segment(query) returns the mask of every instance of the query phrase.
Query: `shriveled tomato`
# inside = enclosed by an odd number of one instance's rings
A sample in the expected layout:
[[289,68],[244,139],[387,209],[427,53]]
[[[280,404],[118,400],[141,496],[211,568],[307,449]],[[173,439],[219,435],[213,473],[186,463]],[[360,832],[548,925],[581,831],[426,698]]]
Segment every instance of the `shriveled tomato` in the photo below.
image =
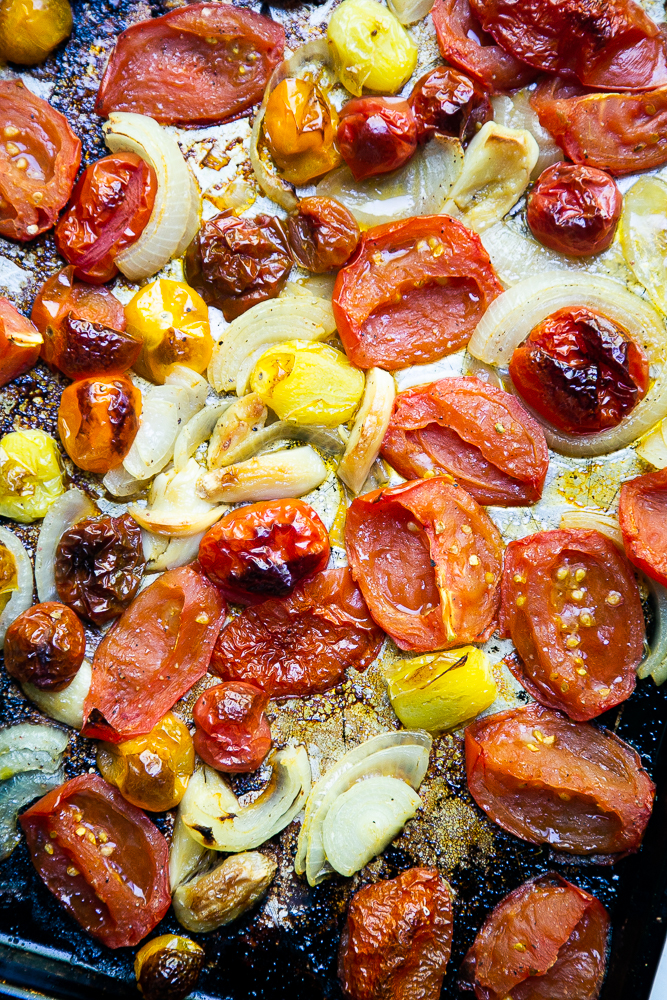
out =
[[353,99],[345,104],[340,114],[340,121],[336,138],[341,155],[357,181],[397,169],[410,159],[417,147],[417,127],[410,105],[404,99],[396,97],[362,97]]
[[548,844],[554,849],[579,855],[595,855],[599,863],[610,863],[638,849],[651,814],[655,788],[634,749],[610,732],[587,723],[575,722],[560,713],[534,703],[526,707],[509,710],[474,721],[464,732],[468,786],[473,798],[495,823],[514,835],[535,844]]
[[340,164],[340,155],[335,144],[338,115],[325,94],[315,82],[301,79],[288,78],[283,80],[273,89],[266,105],[262,128],[267,147],[283,178],[292,184],[299,185],[307,184]]
[[302,199],[299,204],[297,213],[288,220],[288,233],[290,248],[297,263],[306,269],[315,273],[321,273],[341,267],[348,261],[356,249],[360,239],[360,230],[355,218],[346,207],[334,199],[314,196]]
[[97,775],[85,774],[74,778],[45,796],[20,817],[35,868],[49,889],[85,931],[110,948],[128,947],[138,944],[166,914],[171,902],[168,877],[168,846],[164,837],[142,811],[125,800],[119,791]]
[[[50,328],[60,334],[63,322],[69,314],[74,319],[96,324],[115,331],[124,332],[126,328],[125,310],[121,302],[106,288],[93,286],[75,280],[73,267],[69,265],[47,279],[39,289],[32,308],[31,320],[44,336]],[[43,350],[43,356],[47,363],[56,363],[49,355],[50,337]]]
[[543,171],[528,198],[526,220],[534,236],[544,245],[558,252],[578,257],[599,253],[611,245],[623,206],[622,195],[613,179],[603,171],[586,165],[555,163]]
[[0,86],[0,235],[22,241],[30,240],[53,225],[70,195],[81,159],[81,142],[73,132],[64,116],[26,88],[20,80],[1,80]]
[[130,449],[138,430],[141,411],[141,393],[129,380],[121,375],[114,378],[90,378],[74,382],[66,388],[62,394],[58,414],[58,430],[64,449],[76,466],[87,471],[103,474],[120,465]]
[[513,395],[473,377],[446,378],[435,383],[409,389],[397,395],[391,420],[382,445],[382,456],[407,480],[443,472],[451,474],[478,503],[503,506],[519,506],[535,503],[541,496],[549,461],[547,444],[541,427],[524,409]]
[[479,237],[454,218],[442,215],[413,218],[372,228],[363,234],[358,252],[350,263],[339,272],[334,289],[333,308],[339,333],[350,360],[360,368],[378,367],[395,369],[435,360],[464,347],[489,304],[502,292],[502,288]]
[[48,365],[59,370],[69,378],[76,380],[100,376],[123,374],[136,363],[142,350],[142,343],[128,333],[110,329],[102,324],[76,318],[69,312],[57,326],[47,326],[43,337],[42,356]]
[[32,323],[11,304],[6,298],[0,297],[0,388],[33,367],[39,356],[42,344],[42,336]]
[[197,728],[194,737],[195,750],[204,761],[219,770],[233,772],[249,772],[258,768],[270,750],[272,743],[270,726],[264,715],[270,696],[255,685],[240,681],[230,681],[207,689],[196,702],[193,709],[193,720]]
[[511,637],[522,662],[509,661],[515,675],[535,698],[549,707],[562,710],[575,720],[587,721],[627,699],[635,688],[637,667],[643,656],[645,626],[639,591],[629,563],[610,540],[595,530],[572,529],[541,532],[508,544],[502,581],[501,630]]
[[461,988],[473,988],[479,1000],[502,1000],[511,995],[521,1000],[574,997],[584,1000],[597,1000],[604,978],[610,929],[609,915],[598,899],[566,880],[556,872],[546,872],[524,883],[499,902],[486,919],[463,963]]
[[186,692],[206,673],[212,649],[225,617],[225,604],[219,592],[197,568],[195,564],[168,571],[138,595],[97,648],[93,662],[92,684],[84,705],[84,734],[116,743],[132,737],[147,734]]
[[152,166],[136,154],[125,152],[103,158],[87,167],[75,186],[68,208],[57,224],[54,234],[57,250],[73,266],[76,278],[96,284],[111,280],[119,272],[113,260],[119,253],[138,239],[150,219],[157,190],[157,177]]
[[245,603],[255,603],[270,597],[283,597],[290,593],[299,581],[325,568],[329,557],[330,545],[326,528],[313,508],[302,500],[276,500],[249,505],[230,512],[208,531],[200,544],[199,559],[202,569],[230,600]]
[[426,142],[436,134],[455,136],[465,143],[473,138],[479,128],[487,121],[493,119],[493,109],[487,92],[466,75],[448,66],[438,66],[420,78],[414,86],[409,100],[417,126],[419,142]]
[[96,112],[105,117],[113,111],[133,112],[150,116],[164,124],[202,125],[215,123],[240,115],[261,99],[270,75],[283,56],[285,33],[281,25],[263,16],[230,4],[209,2],[192,4],[159,17],[134,24],[119,35],[97,96]]
[[56,602],[45,602],[33,606],[14,619],[7,630],[4,645],[4,665],[8,674],[23,683],[30,683],[42,691],[59,691],[67,687],[78,671],[84,659],[86,641],[83,626],[74,612],[63,604]]
[[224,628],[216,644],[211,661],[211,671],[227,680],[241,680],[256,684],[273,697],[302,697],[328,690],[341,681],[347,668],[353,666],[361,672],[371,663],[379,651],[384,637],[370,617],[361,593],[347,569],[324,570],[310,580],[301,584],[285,599],[271,599],[247,609]]
[[624,483],[621,488],[618,514],[625,550],[631,562],[656,581],[667,587],[667,468],[640,476]]
[[493,522],[465,490],[444,478],[431,478],[371,492],[356,498],[348,510],[345,537],[348,558],[354,579],[358,582],[373,617],[401,648],[425,652],[488,639],[494,631],[500,596],[500,578],[502,562],[502,540]]

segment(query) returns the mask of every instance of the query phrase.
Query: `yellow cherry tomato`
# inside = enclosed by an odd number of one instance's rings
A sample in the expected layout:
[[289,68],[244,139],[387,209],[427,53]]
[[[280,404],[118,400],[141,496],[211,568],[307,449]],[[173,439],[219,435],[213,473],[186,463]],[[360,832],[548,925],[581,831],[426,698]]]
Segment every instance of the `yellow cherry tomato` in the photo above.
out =
[[272,92],[267,105],[263,123],[264,133],[269,151],[285,179],[291,183],[301,185],[317,178],[339,165],[342,160],[334,143],[338,125],[338,115],[316,84],[303,80],[290,78],[282,81]]
[[42,62],[63,41],[72,33],[72,12],[68,0],[0,0],[0,57],[10,61],[24,65],[34,65]]
[[13,593],[18,589],[18,573],[15,559],[11,552],[4,546],[0,544],[0,614],[3,611],[11,598]]
[[212,353],[213,343],[210,331],[207,305],[195,290],[185,283],[166,279],[159,279],[141,288],[126,307],[127,332],[143,342],[143,349],[135,368],[139,374],[158,384],[163,384],[173,365],[178,364],[188,367],[200,374],[207,369]]
[[134,969],[138,990],[145,1000],[175,1000],[188,996],[196,987],[205,957],[203,948],[187,937],[167,934],[147,941],[137,953],[134,964]]
[[622,249],[627,263],[638,281],[643,285],[654,305],[663,312],[667,314],[667,277],[665,271],[665,253],[667,249],[667,184],[657,177],[641,177],[624,195],[622,214],[618,230]]
[[52,504],[64,491],[63,479],[59,452],[54,438],[40,430],[22,430],[8,434],[0,440],[0,515],[26,524],[44,516]]
[[417,47],[393,13],[375,0],[345,0],[336,9],[331,18],[327,34],[329,42],[332,47],[337,70],[342,83],[353,94],[360,95],[364,87],[371,91],[393,94],[397,93],[407,81],[416,67],[418,52]]

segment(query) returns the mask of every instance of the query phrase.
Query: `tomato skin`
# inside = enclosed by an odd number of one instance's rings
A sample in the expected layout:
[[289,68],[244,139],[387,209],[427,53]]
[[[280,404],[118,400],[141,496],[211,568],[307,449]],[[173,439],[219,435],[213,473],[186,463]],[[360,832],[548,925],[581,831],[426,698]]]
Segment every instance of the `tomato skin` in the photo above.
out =
[[637,477],[621,485],[618,515],[626,554],[632,563],[657,582],[667,587],[667,547],[666,543],[667,487],[667,470],[663,469]]
[[340,165],[340,155],[335,144],[338,116],[336,111],[316,83],[300,79],[288,78],[281,81],[272,91],[266,107],[262,126],[264,138],[269,151],[283,178],[292,184],[301,185],[308,183]]
[[4,646],[4,662],[7,673],[22,683],[30,683],[41,690],[59,691],[67,687],[78,671],[84,659],[86,640],[83,626],[74,612],[63,604],[56,602],[45,602],[34,605],[16,618],[7,629]]
[[209,3],[192,4],[164,15],[132,25],[119,35],[100,87],[95,110],[102,118],[114,111],[134,112],[151,116],[162,124],[181,124],[191,127],[217,123],[238,116],[260,101],[271,73],[283,57],[285,33],[281,25],[261,15],[227,4]]
[[97,648],[93,662],[91,687],[84,705],[84,735],[116,743],[137,736],[148,734],[165,714],[206,672],[213,647],[225,617],[226,609],[221,594],[198,569],[196,563],[167,572],[138,595]]
[[645,628],[639,591],[630,564],[610,540],[597,531],[573,529],[542,532],[510,543],[506,550],[502,584],[500,624],[502,633],[511,637],[521,660],[508,662],[514,674],[532,696],[548,707],[563,711],[576,721],[588,721],[630,697],[636,684],[636,669],[643,656]]
[[611,245],[623,206],[622,194],[610,176],[597,168],[578,164],[555,163],[543,171],[528,198],[526,219],[533,235],[544,245],[557,252],[577,257],[601,253]]
[[290,248],[296,262],[309,271],[316,273],[323,273],[342,266],[349,260],[356,249],[360,239],[360,229],[355,219],[345,206],[334,199],[321,197],[309,197],[301,200],[296,214],[288,220],[288,233]]
[[341,155],[357,181],[397,169],[410,159],[417,147],[417,126],[408,102],[398,97],[362,97],[353,99],[345,104],[340,114],[340,121],[336,139]]
[[197,728],[194,737],[195,750],[204,761],[218,770],[230,772],[247,772],[256,770],[270,751],[272,743],[270,726],[264,715],[270,696],[254,685],[239,681],[230,681],[207,689],[196,702],[193,709],[193,719]]
[[348,510],[345,539],[351,572],[360,587],[374,619],[404,650],[427,652],[488,639],[494,631],[500,596],[500,578],[502,563],[502,538],[490,518],[462,488],[441,477],[404,483],[396,487],[377,490],[356,498]]
[[63,391],[58,413],[58,432],[65,451],[78,467],[87,471],[103,474],[120,465],[130,449],[138,430],[141,411],[141,393],[129,380],[122,376],[111,378],[91,378],[74,382]]
[[364,233],[357,253],[349,264],[338,272],[333,295],[333,309],[340,337],[351,362],[362,369],[377,366],[390,370],[436,360],[464,347],[489,304],[503,291],[480,238],[455,219],[441,215],[413,218],[372,228]]
[[549,461],[548,449],[542,428],[523,408],[514,395],[472,377],[445,378],[434,383],[409,389],[397,395],[391,420],[382,445],[382,456],[407,480],[442,471],[454,477],[476,502],[483,505],[520,506],[535,503],[541,496]]
[[493,110],[487,92],[465,75],[447,66],[439,66],[422,76],[415,84],[409,100],[416,121],[419,142],[424,143],[437,134],[459,137],[463,143],[470,141],[485,122],[493,119]]
[[[34,865],[47,887],[87,933],[113,949],[136,945],[158,924],[169,908],[171,901],[168,879],[168,848],[166,840],[144,813],[125,800],[118,790],[95,774],[84,774],[73,779],[46,795],[20,817]],[[76,831],[83,826],[86,834],[79,836]]]
[[592,855],[598,864],[609,864],[638,849],[651,814],[655,788],[634,749],[606,729],[568,719],[565,715],[534,703],[528,706],[502,712],[477,720],[465,729],[465,746],[468,787],[477,804],[498,825],[515,836],[534,844],[547,844],[553,849],[577,855]]
[[49,277],[39,289],[32,308],[31,320],[46,340],[41,355],[47,363],[55,363],[49,354],[51,339],[45,336],[50,327],[58,335],[64,335],[62,329],[65,318],[69,315],[78,320],[98,324],[105,328],[123,333],[126,328],[125,310],[122,304],[108,288],[95,286],[76,281],[74,277],[74,268],[69,265],[60,271]]
[[15,378],[32,368],[39,356],[42,343],[41,335],[34,325],[5,298],[0,297],[0,389]]
[[75,318],[72,313],[68,313],[57,327],[47,326],[43,336],[42,357],[49,366],[60,371],[69,378],[76,380],[99,376],[122,375],[137,362],[143,345],[127,333],[107,328],[101,324]]

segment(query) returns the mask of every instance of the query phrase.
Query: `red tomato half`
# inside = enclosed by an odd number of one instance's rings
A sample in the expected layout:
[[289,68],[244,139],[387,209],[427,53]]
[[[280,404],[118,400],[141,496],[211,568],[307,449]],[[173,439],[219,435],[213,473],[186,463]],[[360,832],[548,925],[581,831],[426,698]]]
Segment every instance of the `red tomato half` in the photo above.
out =
[[254,685],[240,681],[231,681],[208,688],[195,703],[193,710],[193,720],[195,724],[194,747],[199,756],[211,766],[222,771],[235,772],[247,772],[255,770],[259,767],[271,748],[272,742],[270,726],[264,714],[269,702],[269,695]]
[[134,112],[150,116],[164,124],[200,125],[217,123],[243,113],[260,100],[273,69],[283,58],[285,32],[281,25],[259,14],[224,3],[192,3],[165,15],[132,25],[119,35],[99,90],[96,107],[97,113],[106,117],[113,111]]
[[635,689],[636,669],[643,656],[645,627],[639,591],[628,561],[608,538],[593,530],[558,530],[538,533],[507,545],[502,583],[501,630],[511,637],[522,662],[509,661],[514,673],[533,697],[551,708],[560,709],[579,722],[589,720],[627,699]]
[[216,644],[211,661],[211,671],[227,680],[241,680],[256,684],[273,697],[302,697],[326,691],[340,682],[347,668],[353,666],[359,671],[364,670],[378,654],[384,637],[370,617],[361,593],[346,568],[323,571],[299,586],[284,600],[272,599],[247,609],[224,628]]
[[655,788],[634,749],[607,730],[585,723],[573,722],[564,715],[534,703],[526,707],[509,710],[477,720],[464,730],[468,787],[474,799],[493,821],[514,836],[535,844],[547,844],[558,850],[578,855],[594,855],[597,863],[611,863],[639,848],[652,809]]
[[4,386],[13,379],[32,368],[39,356],[43,341],[42,336],[32,323],[5,298],[0,297],[0,387]]
[[158,924],[169,908],[171,901],[168,877],[168,846],[164,837],[142,811],[128,802],[117,789],[97,775],[84,773],[46,795],[19,818],[35,866],[44,883],[85,931],[110,948],[135,946]]
[[513,395],[473,377],[446,378],[430,385],[414,387],[398,394],[391,421],[382,445],[382,455],[404,479],[412,479],[438,472],[450,473],[478,503],[486,505],[517,506],[535,503],[541,496],[549,462],[548,449],[542,428],[524,409]]
[[[74,268],[70,265],[48,278],[40,288],[33,304],[31,316],[32,321],[41,333],[45,335],[49,327],[67,336],[62,323],[69,314],[75,319],[97,324],[108,329],[124,332],[126,328],[125,312],[122,303],[106,287],[97,287],[79,282],[74,279]],[[51,360],[48,351],[50,344],[50,337],[41,354],[49,364]]]
[[569,882],[555,872],[547,872],[523,884],[503,899],[486,919],[463,963],[461,987],[473,988],[479,1000],[503,1000],[511,995],[518,1000],[576,997],[580,1000],[597,1000],[604,979],[610,929],[609,915],[598,899]]
[[225,616],[225,604],[219,592],[193,564],[168,571],[138,595],[97,648],[94,656],[91,687],[84,704],[84,735],[116,743],[148,733],[173,706],[207,671],[211,653]]
[[22,241],[30,240],[53,225],[69,197],[79,168],[81,156],[81,142],[72,131],[65,117],[29,90],[18,80],[1,80],[0,85],[0,122],[2,126],[2,139],[0,143],[0,235]]
[[373,617],[402,649],[426,652],[489,639],[495,627],[500,596],[499,587],[502,562],[502,541],[498,530],[484,511],[462,488],[441,477],[410,482],[392,488],[378,490],[356,498],[348,510],[345,539],[350,568],[361,589]]
[[479,237],[456,220],[444,215],[413,218],[372,228],[363,234],[361,244],[352,262],[339,271],[333,293],[333,308],[338,330],[348,357],[359,368],[378,366],[389,370],[436,360],[464,347],[488,306],[503,290]]
[[631,562],[656,581],[667,587],[667,468],[640,476],[623,484],[621,488],[618,516],[626,552]]

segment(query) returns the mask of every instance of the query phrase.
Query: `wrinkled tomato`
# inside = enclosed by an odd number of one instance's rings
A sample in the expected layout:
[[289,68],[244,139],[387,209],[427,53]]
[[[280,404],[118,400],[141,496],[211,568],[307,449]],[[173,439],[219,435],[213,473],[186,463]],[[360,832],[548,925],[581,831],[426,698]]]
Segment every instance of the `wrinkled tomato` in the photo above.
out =
[[211,661],[211,671],[227,680],[241,680],[256,684],[273,697],[302,697],[328,690],[341,681],[347,668],[353,666],[360,672],[371,663],[380,650],[384,637],[370,617],[361,593],[347,569],[324,570],[310,580],[301,584],[286,599],[272,599],[247,609],[224,628],[216,644]]
[[493,118],[493,109],[487,92],[467,76],[448,66],[439,66],[422,76],[414,86],[410,99],[410,105],[416,122],[419,142],[426,142],[436,134],[440,134],[458,137],[464,143],[470,141],[482,125]]
[[113,259],[125,248],[136,242],[150,219],[157,190],[157,178],[153,167],[136,154],[124,152],[105,157],[87,167],[75,186],[68,208],[57,224],[54,234],[58,252],[73,266],[76,278],[96,284],[101,284],[114,278],[119,273]]
[[[65,319],[69,314],[74,319],[100,325],[105,328],[124,333],[126,326],[125,310],[122,304],[108,288],[89,285],[75,280],[73,267],[69,265],[47,279],[39,289],[32,308],[31,320],[44,336],[50,328],[58,334]],[[46,340],[42,355],[48,364],[52,362],[48,354],[49,348]]]
[[576,529],[541,532],[508,544],[502,582],[501,631],[511,637],[521,661],[509,660],[514,673],[530,694],[543,704],[565,712],[573,719],[586,722],[630,697],[636,682],[636,669],[643,656],[645,627],[639,591],[628,561],[608,538],[596,531]]
[[288,233],[290,248],[297,263],[311,272],[321,273],[343,266],[350,258],[356,249],[360,239],[360,231],[357,222],[347,208],[334,199],[321,197],[308,197],[300,201],[297,213],[288,220]]
[[22,241],[30,240],[53,225],[70,195],[81,159],[81,142],[72,131],[65,117],[25,87],[20,80],[1,80],[0,86],[0,235]]
[[166,914],[171,902],[168,877],[168,846],[164,837],[142,811],[125,800],[119,791],[97,775],[85,774],[73,779],[46,795],[21,816],[20,820],[35,867],[48,888],[84,930],[110,948],[128,947],[138,944]]
[[391,420],[382,445],[382,455],[399,474],[409,480],[442,472],[450,474],[479,503],[484,505],[517,506],[535,503],[541,496],[549,461],[547,444],[541,427],[524,409],[513,395],[473,377],[446,378],[435,383],[409,389],[397,395]]
[[121,463],[129,451],[138,431],[142,397],[139,389],[123,376],[112,378],[90,378],[74,382],[66,388],[62,394],[58,414],[58,431],[63,447],[75,465],[86,471],[104,474]]
[[193,718],[196,728],[194,739],[195,750],[204,761],[218,770],[232,772],[249,772],[258,768],[270,750],[272,743],[270,726],[264,714],[270,696],[255,685],[240,681],[229,681],[207,689],[196,702],[193,709]]
[[442,215],[413,218],[372,228],[363,234],[359,250],[350,264],[339,272],[334,289],[333,308],[340,337],[350,360],[360,368],[379,367],[393,369],[436,360],[464,347],[488,306],[503,290],[479,237],[453,218]]
[[357,181],[397,169],[410,159],[417,147],[417,127],[410,105],[404,99],[396,97],[362,97],[353,99],[345,104],[340,114],[340,121],[336,139],[341,155]]
[[618,514],[625,550],[631,562],[656,581],[667,587],[667,468],[637,477],[623,484],[621,488]]
[[580,1000],[597,1000],[604,979],[610,927],[609,915],[598,899],[569,882],[556,872],[546,872],[526,882],[500,901],[486,919],[463,963],[461,988],[473,988],[479,1000],[503,1000],[511,995],[519,1000],[576,997]]
[[559,430],[575,435],[595,432],[618,425],[644,396],[649,386],[649,369],[648,360],[642,348],[633,342],[627,330],[605,316],[586,307],[562,309],[550,316],[531,331],[530,335],[513,353],[509,368],[516,391],[537,413]]
[[135,364],[142,350],[142,344],[128,333],[110,329],[101,324],[78,318],[69,312],[57,326],[47,326],[43,336],[42,357],[50,367],[57,369],[71,379],[84,379],[99,376],[122,375]]
[[269,151],[283,178],[293,185],[305,185],[340,165],[340,155],[335,145],[338,117],[336,111],[316,82],[299,79],[288,78],[281,81],[272,91],[267,103],[262,124],[263,136]]
[[564,715],[534,703],[526,707],[509,710],[474,721],[464,732],[468,786],[473,798],[495,823],[515,836],[535,844],[548,844],[554,849],[578,855],[595,855],[598,863],[611,863],[638,849],[651,814],[655,788],[634,749],[607,730],[585,723],[572,721]]
[[7,630],[4,645],[4,665],[8,674],[23,683],[29,683],[41,690],[58,691],[68,686],[78,671],[83,661],[85,652],[85,634],[81,623],[74,612],[64,605],[57,602],[45,602],[33,606],[14,619]]
[[39,356],[42,344],[42,337],[36,327],[5,298],[0,297],[0,388],[33,367]]
[[586,165],[557,163],[543,171],[528,198],[526,220],[534,236],[544,245],[558,252],[578,257],[596,254],[607,249],[612,243],[623,205],[622,195],[613,179],[603,171]]
[[205,125],[238,116],[260,101],[271,73],[283,57],[285,33],[281,25],[259,14],[224,3],[192,3],[159,17],[133,24],[119,35],[99,90],[96,106],[97,113],[106,118],[112,111],[133,112],[149,116],[164,124]]
[[149,733],[166,712],[206,673],[212,649],[225,617],[225,606],[221,594],[193,564],[168,571],[138,595],[97,648],[93,662],[91,687],[84,704],[84,735],[117,743],[132,737]]
[[345,540],[352,575],[359,585],[373,617],[402,649],[425,652],[488,639],[494,631],[500,596],[500,578],[502,563],[502,540],[493,522],[465,490],[443,477],[409,482],[393,488],[377,490],[356,498],[348,510]]

